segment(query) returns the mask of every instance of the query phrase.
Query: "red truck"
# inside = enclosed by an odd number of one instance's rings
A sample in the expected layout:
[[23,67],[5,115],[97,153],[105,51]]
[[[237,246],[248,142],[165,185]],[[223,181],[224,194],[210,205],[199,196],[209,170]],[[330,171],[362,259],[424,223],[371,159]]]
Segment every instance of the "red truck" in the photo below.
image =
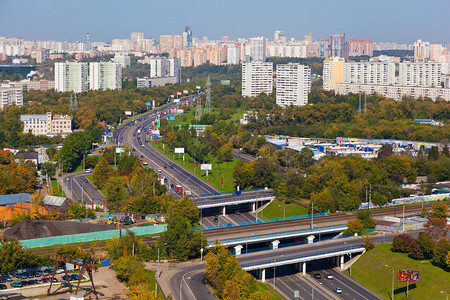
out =
[[176,192],[182,194],[183,192],[183,187],[180,185],[176,185]]

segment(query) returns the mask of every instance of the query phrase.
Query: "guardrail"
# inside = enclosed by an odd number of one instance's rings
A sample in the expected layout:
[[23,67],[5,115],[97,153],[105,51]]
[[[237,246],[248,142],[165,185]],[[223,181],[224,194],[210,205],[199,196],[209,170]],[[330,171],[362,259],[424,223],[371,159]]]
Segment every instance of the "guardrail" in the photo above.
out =
[[[191,199],[208,197],[224,195],[231,194],[235,193],[235,191],[232,191],[228,192],[224,192],[208,194],[196,195],[189,195],[190,200]],[[244,193],[246,192],[263,191],[271,191],[264,188],[256,188],[254,189],[243,190],[240,192]],[[175,200],[181,199],[181,197],[176,197]]]
[[[309,229],[283,232],[271,234],[248,236],[245,238],[237,238],[222,240],[221,241],[222,244],[232,244],[241,242],[245,242],[263,239],[275,239],[279,237],[288,235],[297,236],[303,234],[313,234],[319,232],[333,230],[333,229],[342,230],[346,229],[348,227],[345,225],[337,225],[333,226],[324,227]],[[214,245],[216,242],[208,242],[208,245]]]
[[351,250],[363,248],[365,247],[362,245],[357,245],[355,246],[351,246],[342,248],[326,250],[307,253],[284,257],[279,257],[272,259],[254,262],[241,264],[242,269],[243,268],[261,265],[271,264],[303,258],[317,256],[325,254],[330,254],[348,250]]
[[[195,230],[208,230],[213,229],[230,227],[239,226],[249,225],[261,223],[266,223],[282,221],[287,220],[294,220],[298,219],[311,218],[312,214],[307,214],[305,215],[293,216],[282,218],[277,218],[262,220],[258,219],[258,220],[242,222],[213,225],[209,226],[200,227],[192,228]],[[318,213],[314,214],[314,217],[327,216],[329,212],[326,212],[322,213]]]

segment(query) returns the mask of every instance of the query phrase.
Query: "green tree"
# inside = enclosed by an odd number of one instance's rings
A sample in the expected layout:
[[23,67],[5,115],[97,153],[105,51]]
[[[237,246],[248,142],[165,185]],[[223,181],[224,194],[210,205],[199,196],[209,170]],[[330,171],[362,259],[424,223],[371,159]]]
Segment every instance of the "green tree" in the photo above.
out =
[[446,202],[438,202],[432,206],[432,210],[431,217],[436,218],[448,218],[448,207]]
[[439,150],[437,146],[432,146],[428,151],[428,160],[430,160],[434,161],[438,160],[439,156]]
[[65,211],[65,215],[66,219],[82,219],[87,217],[88,218],[95,218],[95,213],[91,208],[87,208],[86,206],[81,204],[80,202],[76,201],[68,207]]
[[126,206],[129,195],[125,186],[124,179],[121,177],[110,177],[106,183],[105,187],[106,193],[105,197],[106,203],[108,210],[115,212],[121,211]]
[[370,210],[366,209],[368,210],[358,210],[357,215],[356,213],[356,218],[361,221],[362,225],[363,225],[365,230],[374,228],[375,227],[375,223],[372,217],[371,218],[371,214]]
[[56,168],[55,164],[54,164],[50,162],[46,162],[42,164],[41,165],[41,172],[44,174],[49,176],[50,177],[54,177],[56,173]]
[[422,251],[425,259],[431,259],[433,256],[434,246],[435,246],[430,236],[425,233],[421,233],[417,239],[417,243],[418,245]]
[[450,250],[450,245],[449,241],[445,238],[441,238],[436,244],[434,249],[434,253],[433,260],[436,264],[444,268],[446,268],[446,257],[448,253]]
[[93,180],[96,186],[100,188],[101,189],[105,188],[107,183],[110,178],[116,176],[116,172],[108,163],[103,157],[95,167],[93,173]]
[[349,220],[347,223],[347,228],[344,232],[344,234],[347,234],[354,235],[355,233],[359,235],[364,230],[364,226],[361,222],[361,221],[357,219],[352,219],[354,220]]
[[55,146],[52,146],[46,149],[46,153],[48,156],[50,160],[54,160],[56,153],[57,155],[57,150]]

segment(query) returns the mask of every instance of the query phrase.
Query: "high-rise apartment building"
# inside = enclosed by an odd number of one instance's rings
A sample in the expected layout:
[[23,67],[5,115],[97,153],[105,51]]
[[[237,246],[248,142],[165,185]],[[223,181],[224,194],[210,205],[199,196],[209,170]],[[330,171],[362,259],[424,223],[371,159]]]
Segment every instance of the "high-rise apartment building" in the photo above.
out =
[[396,83],[395,72],[395,63],[375,62],[345,62],[343,68],[343,82],[346,83],[364,84],[385,85],[393,85]]
[[111,62],[90,62],[89,65],[89,81],[91,90],[99,90],[103,91],[108,89],[111,90],[122,90],[122,67],[119,63]]
[[131,60],[130,56],[123,54],[115,54],[114,58],[113,59],[114,62],[121,64],[122,68],[125,68],[131,65]]
[[429,87],[441,87],[441,63],[431,63],[409,62],[404,62],[399,64],[399,85],[406,86]]
[[271,94],[273,89],[273,63],[271,62],[253,61],[255,62],[248,62],[242,64],[242,96],[255,97],[262,93]]
[[227,64],[234,65],[236,65],[240,63],[240,47],[235,45],[233,45],[227,47]]
[[131,34],[131,42],[134,43],[139,42],[143,40],[144,40],[144,33],[140,32],[134,32],[132,33]]
[[191,27],[189,26],[187,26],[185,30],[186,36],[186,45],[184,45],[188,48],[191,48],[193,46],[192,35]]
[[55,87],[56,91],[63,92],[71,91],[73,92],[80,93],[88,90],[88,63],[72,62],[56,62],[55,65]]
[[278,64],[276,68],[276,104],[284,107],[292,105],[295,106],[302,106],[308,104],[308,96],[311,86],[311,71],[309,67],[295,63],[291,63],[287,64]]
[[342,57],[346,59],[348,58],[348,48],[345,39],[345,33],[331,33],[330,35],[329,48],[329,57]]
[[22,88],[11,87],[11,86],[6,84],[0,86],[0,109],[4,109],[5,107],[13,105],[13,104],[19,107],[23,107],[23,93]]
[[430,58],[430,43],[428,42],[424,42],[421,40],[417,40],[414,44],[414,60],[417,61],[425,62],[426,61]]
[[348,42],[349,56],[359,56],[364,55],[369,56],[373,56],[373,41],[371,40],[360,40],[350,39]]
[[181,83],[181,60],[177,58],[170,58],[172,59],[157,57],[152,57],[150,60],[150,78],[167,77],[176,77],[176,83]]
[[323,83],[323,89],[327,91],[335,90],[335,84],[343,82],[343,71],[345,59],[338,57],[334,57],[332,58],[328,58],[324,60],[323,65],[323,77],[322,75]]
[[250,38],[250,46],[251,52],[250,54],[252,61],[263,61],[263,63],[266,59],[266,38],[264,37],[258,37],[254,38]]

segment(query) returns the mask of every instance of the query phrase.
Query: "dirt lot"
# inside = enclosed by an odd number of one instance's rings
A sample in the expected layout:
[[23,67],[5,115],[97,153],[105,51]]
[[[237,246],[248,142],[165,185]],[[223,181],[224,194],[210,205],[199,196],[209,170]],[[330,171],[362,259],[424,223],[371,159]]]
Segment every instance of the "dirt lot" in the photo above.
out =
[[[96,289],[98,293],[99,299],[113,299],[117,300],[122,299],[127,299],[126,294],[128,290],[123,283],[122,283],[117,279],[114,271],[108,267],[100,267],[97,273],[94,273],[94,281]],[[49,284],[43,284],[39,286],[31,286],[3,291],[13,291],[21,293],[25,296],[34,299],[33,296],[37,299],[47,299],[52,300],[67,299],[71,298],[69,292],[53,296],[42,297],[46,295]],[[84,289],[78,292],[78,294],[83,296],[87,299],[96,299],[91,288],[91,284],[89,281],[80,284],[80,287]],[[52,284],[52,291],[66,289],[67,287],[61,287],[60,284],[61,278],[63,274],[58,274],[58,285]],[[73,295],[76,288],[76,281],[72,281]]]

